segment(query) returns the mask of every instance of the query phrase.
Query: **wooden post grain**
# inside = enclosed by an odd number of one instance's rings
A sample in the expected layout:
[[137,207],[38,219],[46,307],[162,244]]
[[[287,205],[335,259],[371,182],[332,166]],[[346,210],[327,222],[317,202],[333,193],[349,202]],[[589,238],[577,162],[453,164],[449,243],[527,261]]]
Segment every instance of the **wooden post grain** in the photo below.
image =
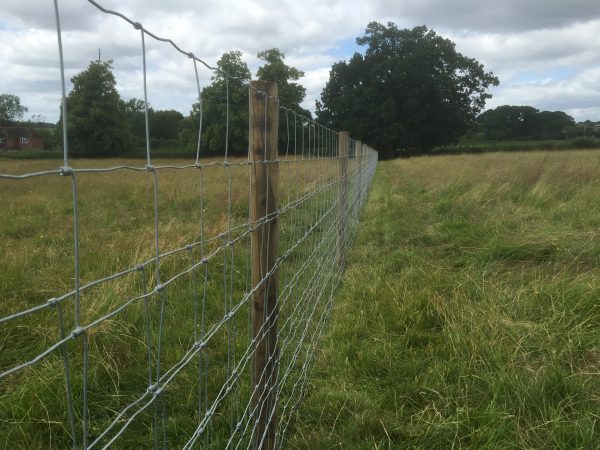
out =
[[337,238],[337,262],[340,267],[344,266],[345,240],[347,217],[347,213],[348,181],[347,177],[348,169],[348,161],[349,137],[349,133],[344,131],[339,133],[338,149],[339,165],[339,177],[340,181],[339,190],[339,200],[340,198],[338,213]]
[[252,286],[255,290],[252,300],[252,328],[255,347],[252,363],[252,404],[254,419],[253,444],[255,449],[274,449],[277,423],[276,406],[278,364],[277,321],[278,312],[277,297],[278,278],[275,266],[278,253],[278,219],[277,214],[278,176],[277,150],[279,109],[277,101],[278,90],[275,83],[263,81],[252,81],[249,90],[249,159],[251,163],[251,184],[250,223],[254,228],[251,234],[251,257],[252,261],[251,276]]

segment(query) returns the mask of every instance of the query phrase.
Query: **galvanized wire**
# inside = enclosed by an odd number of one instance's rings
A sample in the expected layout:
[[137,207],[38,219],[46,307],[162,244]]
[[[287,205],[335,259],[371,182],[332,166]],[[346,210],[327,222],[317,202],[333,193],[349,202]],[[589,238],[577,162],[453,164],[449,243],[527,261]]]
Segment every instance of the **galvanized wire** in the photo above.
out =
[[[80,448],[130,448],[133,442],[144,448],[248,448],[265,444],[266,432],[259,429],[257,418],[265,412],[276,425],[276,447],[285,447],[287,434],[293,427],[299,404],[309,390],[310,369],[330,317],[335,296],[376,167],[377,152],[350,139],[348,152],[340,152],[340,134],[303,116],[262,92],[266,106],[276,101],[280,117],[280,157],[270,160],[255,161],[232,158],[229,153],[230,84],[252,86],[181,49],[174,41],[157,36],[137,22],[92,0],[87,1],[103,13],[121,18],[140,31],[141,42],[146,148],[146,165],[125,164],[108,167],[70,167],[64,69],[59,2],[54,0],[61,72],[64,156],[63,166],[29,173],[0,173],[0,183],[15,185],[34,182],[40,186],[58,176],[70,179],[73,234],[69,249],[73,263],[72,276],[60,281],[66,289],[53,291],[45,300],[36,302],[21,292],[5,293],[17,299],[9,308],[0,309],[0,326],[9,335],[23,328],[22,324],[35,323],[57,330],[56,339],[42,339],[33,347],[17,348],[19,359],[9,358],[0,350],[0,389],[32,389],[28,379],[35,371],[63,379],[64,392],[55,391],[57,409],[47,411],[49,422],[62,424],[58,430],[51,428],[41,439],[49,446]],[[153,212],[149,228],[154,236],[147,246],[154,255],[83,282],[80,243],[82,198],[78,187],[89,176],[111,176],[107,183],[127,173],[147,177],[153,189],[148,199]],[[153,159],[149,127],[146,38],[169,43],[176,51],[192,59],[199,112],[199,130],[194,153],[180,164],[161,164]],[[202,93],[197,63],[225,78],[225,147],[222,161],[207,160],[202,147]],[[162,182],[174,171],[178,179],[196,180],[197,233],[192,239],[163,241],[161,219],[183,224],[186,216],[161,211]],[[129,321],[145,362],[131,376],[117,366],[114,398],[106,399],[99,373],[120,355],[100,353],[97,339],[111,335],[113,325]],[[259,165],[280,173],[278,190],[281,203],[275,211],[253,222],[238,211],[244,197],[243,184],[251,197],[250,179],[253,167]],[[276,221],[279,225],[279,253],[269,272],[254,287],[250,281],[251,235]],[[263,370],[257,383],[270,387],[255,397],[250,374],[257,343],[275,326],[279,329],[274,373]],[[277,308],[265,316],[262,327],[254,337],[250,321],[253,298],[261,288],[270,284],[275,273],[279,273]],[[207,180],[225,175],[219,190],[225,193],[223,205],[206,193]],[[179,313],[175,326],[191,330],[185,339],[171,340],[173,312]],[[88,300],[100,301],[114,295],[117,300],[96,314],[96,305]],[[221,227],[206,228],[214,211],[225,216]],[[118,351],[127,352],[125,337],[114,335]],[[269,408],[269,398],[275,398],[276,408]],[[13,419],[26,424],[27,415]],[[32,333],[28,340],[40,338]]]

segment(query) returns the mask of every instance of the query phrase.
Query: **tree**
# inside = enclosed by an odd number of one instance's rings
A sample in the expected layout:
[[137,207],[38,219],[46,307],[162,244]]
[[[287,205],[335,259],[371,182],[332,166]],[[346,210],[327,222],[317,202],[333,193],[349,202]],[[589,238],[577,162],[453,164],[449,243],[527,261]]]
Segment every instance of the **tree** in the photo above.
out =
[[575,123],[572,117],[561,111],[540,111],[530,106],[516,106],[505,105],[483,112],[478,118],[479,129],[487,139],[499,140],[524,139],[562,139],[566,137],[569,127],[573,127]]
[[[272,48],[258,53],[257,57],[266,63],[259,67],[256,74],[258,79],[276,83],[278,87],[278,94],[280,105],[306,118],[312,118],[311,112],[303,108],[301,104],[304,100],[306,93],[306,88],[296,82],[304,76],[304,72],[284,64],[285,55],[278,48]],[[287,121],[280,119],[279,124],[279,144],[281,149],[286,148],[289,138],[288,133],[294,133],[290,129],[290,125],[295,119],[289,113]]]
[[485,111],[478,118],[479,128],[487,139],[500,140],[506,140],[532,138],[536,133],[538,128],[539,110],[529,106],[514,106],[504,105],[496,108]]
[[307,117],[311,117],[310,111],[303,109],[300,105],[304,100],[306,93],[306,88],[295,82],[304,76],[304,72],[284,64],[285,55],[278,48],[272,48],[258,53],[257,57],[266,63],[259,67],[256,74],[258,79],[277,83],[278,89],[278,95],[280,100],[280,104]]
[[16,120],[19,120],[23,117],[24,113],[28,111],[28,108],[22,105],[18,96],[10,94],[0,94],[0,123],[8,124]]
[[[73,88],[67,98],[67,119],[69,148],[73,156],[105,156],[114,155],[130,147],[132,142],[131,128],[125,113],[125,106],[116,89],[116,81],[112,71],[112,61],[92,61],[86,69],[72,78]],[[57,129],[62,132],[62,125]]]
[[150,127],[150,136],[152,139],[167,140],[176,140],[180,131],[181,123],[184,118],[182,114],[175,110],[152,110],[149,117]]
[[543,111],[539,113],[539,117],[538,124],[539,122],[538,137],[540,139],[563,139],[566,137],[568,129],[575,126],[574,118],[562,111]]
[[[165,147],[177,145],[178,141],[181,124],[184,119],[183,115],[179,112],[174,110],[155,110],[148,104],[149,136],[151,140],[151,147]],[[124,110],[130,127],[132,132],[135,148],[145,148],[146,136],[146,127],[144,101],[133,97],[124,103]]]
[[[211,84],[203,89],[201,95],[202,103],[198,102],[193,105],[189,116],[183,121],[180,136],[182,142],[189,147],[195,147],[198,134],[200,112],[202,108],[202,150],[204,155],[208,152],[212,154],[224,154],[226,145],[226,135],[228,144],[228,151],[230,155],[239,154],[247,154],[248,138],[248,89],[245,83],[249,81],[251,77],[247,64],[242,61],[242,51],[231,51],[223,54],[217,64],[218,69],[223,72],[216,71],[211,79]],[[236,78],[228,78],[225,73],[230,76]]]
[[475,122],[477,116],[489,98],[488,87],[498,85],[498,79],[490,72],[486,72],[480,63],[457,52],[454,43],[437,35],[434,31],[422,26],[411,29],[399,29],[390,21],[387,26],[371,21],[362,37],[357,38],[356,44],[367,47],[365,54],[356,53],[348,62],[342,61],[333,65],[329,79],[317,104],[317,115],[320,122],[337,129],[347,129],[356,137],[379,149],[382,157],[397,155],[397,148],[410,152],[422,152],[437,146],[455,143]]
[[[146,127],[145,122],[145,101],[137,98],[132,98],[123,103],[124,114],[126,117],[128,125],[132,135],[132,146],[135,148],[145,148],[146,135],[145,132]],[[148,105],[149,114],[152,109],[150,105]]]

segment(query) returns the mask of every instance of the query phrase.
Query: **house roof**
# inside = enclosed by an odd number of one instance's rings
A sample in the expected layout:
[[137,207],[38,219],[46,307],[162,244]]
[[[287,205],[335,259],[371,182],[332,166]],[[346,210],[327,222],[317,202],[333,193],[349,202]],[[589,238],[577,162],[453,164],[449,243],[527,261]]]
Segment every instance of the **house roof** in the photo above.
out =
[[15,138],[17,139],[23,137],[41,137],[36,131],[28,127],[0,127],[0,133],[8,138]]

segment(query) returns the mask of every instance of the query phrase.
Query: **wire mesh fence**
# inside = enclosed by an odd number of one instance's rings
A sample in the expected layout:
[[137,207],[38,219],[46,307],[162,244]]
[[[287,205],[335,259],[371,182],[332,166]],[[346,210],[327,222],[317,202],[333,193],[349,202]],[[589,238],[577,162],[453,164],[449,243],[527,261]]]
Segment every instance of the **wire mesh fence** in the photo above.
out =
[[[306,392],[310,368],[331,311],[333,299],[377,163],[377,153],[344,133],[335,132],[281,105],[267,83],[247,83],[250,98],[249,157],[230,157],[226,144],[224,157],[204,157],[201,113],[196,147],[187,161],[154,159],[147,132],[145,164],[122,160],[72,160],[68,148],[69,121],[63,120],[64,160],[56,168],[33,161],[0,174],[3,269],[0,309],[0,434],[7,449],[11,443],[31,448],[284,448],[286,435],[293,423],[298,404]],[[192,62],[201,106],[198,67],[219,71],[168,40],[153,34],[137,22],[88,0],[96,9],[130,23],[141,36],[143,87],[147,107],[145,39],[164,41]],[[63,116],[67,118],[59,5],[55,0],[63,96]],[[229,84],[242,82],[220,71]],[[226,91],[224,107],[230,106]]]

